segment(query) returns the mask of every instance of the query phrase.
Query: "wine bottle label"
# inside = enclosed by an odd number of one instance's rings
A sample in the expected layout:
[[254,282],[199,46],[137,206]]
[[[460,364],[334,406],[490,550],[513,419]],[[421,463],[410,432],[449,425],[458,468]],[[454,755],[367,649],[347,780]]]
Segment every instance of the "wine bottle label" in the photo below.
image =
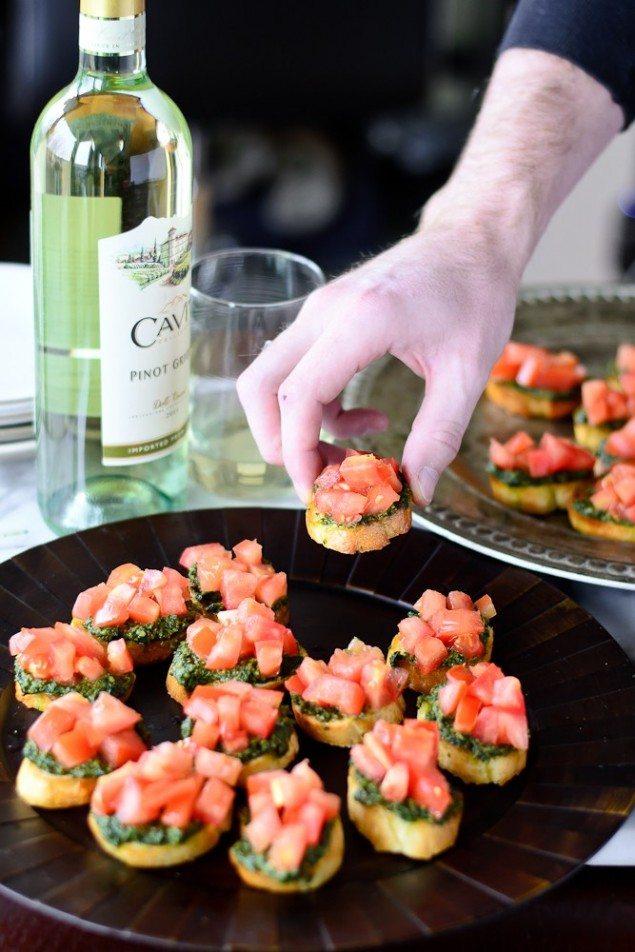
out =
[[192,227],[188,218],[148,218],[135,229],[98,241],[101,374],[102,460],[104,465],[119,466],[159,459],[174,450],[186,437],[189,411],[189,381],[190,335],[189,306]]
[[145,23],[145,12],[136,16],[108,19],[98,18],[80,14],[79,25],[79,47],[83,51],[97,55],[130,55],[144,48],[146,28]]

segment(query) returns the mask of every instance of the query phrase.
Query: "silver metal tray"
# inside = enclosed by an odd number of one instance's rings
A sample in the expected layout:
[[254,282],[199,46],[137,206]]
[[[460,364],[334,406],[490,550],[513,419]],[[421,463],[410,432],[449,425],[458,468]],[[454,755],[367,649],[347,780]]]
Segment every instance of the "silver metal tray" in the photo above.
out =
[[[635,588],[635,545],[585,537],[571,528],[564,512],[540,518],[509,510],[491,497],[485,471],[489,437],[505,440],[522,427],[537,439],[546,427],[561,436],[572,436],[572,421],[555,422],[528,420],[507,413],[482,397],[477,406],[457,458],[442,477],[432,504],[416,514],[415,521],[447,538],[513,564],[562,577],[622,588]],[[635,342],[635,286],[565,289],[525,292],[518,304],[513,338],[556,349],[568,349],[578,353],[591,375],[605,376],[618,344],[623,341]],[[345,405],[370,405],[382,409],[391,418],[391,429],[386,433],[363,438],[363,446],[383,455],[401,456],[404,443],[423,395],[423,383],[394,358],[383,358],[355,378],[346,392]]]

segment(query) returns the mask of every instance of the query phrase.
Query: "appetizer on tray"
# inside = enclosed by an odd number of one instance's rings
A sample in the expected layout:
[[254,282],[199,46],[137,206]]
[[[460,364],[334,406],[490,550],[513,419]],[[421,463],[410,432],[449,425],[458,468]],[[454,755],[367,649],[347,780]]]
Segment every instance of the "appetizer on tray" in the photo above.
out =
[[492,663],[481,663],[472,667],[461,665],[448,670],[446,684],[437,686],[428,694],[418,698],[418,718],[438,725],[440,735],[438,760],[441,767],[468,783],[503,785],[525,768],[529,736],[524,698],[518,678],[504,675],[500,668]]
[[222,610],[233,610],[246,598],[252,598],[272,609],[278,622],[287,625],[289,617],[286,573],[276,571],[270,563],[263,559],[262,546],[255,540],[245,539],[233,547],[233,552],[214,542],[187,547],[180,556],[180,564],[188,570],[188,574],[191,604],[202,614],[214,614]]
[[378,851],[404,854],[415,859],[426,860],[451,847],[456,840],[462,813],[462,799],[459,793],[452,791],[447,780],[437,767],[439,737],[436,725],[407,718],[401,726],[378,721],[371,732],[365,735],[362,743],[352,747],[349,769],[347,805],[350,818],[361,834],[365,836]]
[[496,612],[491,598],[485,594],[474,603],[468,594],[454,590],[446,596],[434,590],[427,589],[413,607],[413,611],[398,624],[398,631],[388,648],[388,663],[398,669],[404,669],[408,676],[408,686],[419,692],[427,692],[435,685],[444,681],[449,668],[457,664],[475,664],[491,657],[493,642],[493,630],[490,623]]
[[598,450],[602,442],[610,436],[613,431],[621,429],[629,418],[635,414],[635,394],[631,395],[619,387],[609,385],[605,380],[589,380],[582,385],[582,406],[574,412],[574,437],[580,445],[594,452]]
[[488,398],[497,405],[512,413],[527,417],[553,419],[569,416],[580,403],[580,386],[586,375],[585,367],[580,364],[575,354],[566,351],[557,353],[534,345],[511,341],[505,347],[501,356],[492,369],[485,391]]
[[340,797],[324,790],[321,779],[305,759],[289,772],[277,770],[254,774],[247,779],[248,807],[241,824],[241,838],[230,848],[229,859],[241,878],[248,886],[278,893],[304,892],[316,889],[332,877],[341,866],[344,852],[344,838],[340,815]]
[[243,786],[248,776],[257,772],[285,767],[296,757],[299,748],[297,734],[288,708],[281,706],[284,695],[282,691],[258,688],[246,682],[233,680],[216,684],[198,685],[183,705],[185,718],[181,726],[182,737],[197,745],[222,752],[238,759],[242,766],[238,781]]
[[14,657],[16,698],[27,706],[43,711],[56,697],[73,692],[80,693],[89,700],[94,700],[103,690],[125,701],[130,694],[135,678],[132,659],[123,639],[112,641],[105,647],[81,627],[58,622],[53,627],[37,628],[24,628],[9,639],[9,650]]
[[236,609],[218,612],[217,620],[205,617],[199,618],[188,627],[185,641],[180,644],[172,660],[167,677],[166,686],[171,697],[182,705],[197,685],[218,683],[230,680],[244,681],[259,687],[279,688],[300,663],[303,652],[290,629],[275,621],[273,610],[251,598],[245,598]]
[[635,382],[635,345],[627,343],[623,343],[618,346],[614,363],[610,377],[608,378],[610,382],[622,382],[627,384],[626,389],[632,389],[627,385]]
[[584,495],[572,501],[568,509],[569,520],[575,529],[584,534],[625,542],[635,542],[635,463],[618,463]]
[[169,657],[184,637],[186,627],[195,616],[185,601],[189,597],[187,579],[174,569],[166,567],[162,570],[141,568],[131,563],[125,563],[113,569],[106,582],[86,589],[77,597],[72,611],[74,623],[79,624],[105,645],[114,640],[123,638],[136,664],[144,664],[163,660]]
[[398,724],[403,719],[405,704],[402,694],[408,679],[407,673],[392,667],[387,663],[380,648],[366,645],[359,638],[353,638],[346,649],[336,649],[328,662],[305,657],[294,675],[284,683],[291,695],[292,709],[298,725],[313,739],[336,746],[350,746],[359,741],[378,719]]
[[120,767],[127,762],[137,760],[148,747],[137,730],[142,716],[108,693],[102,692],[92,703],[81,694],[71,692],[53,701],[27,731],[27,739],[23,749],[23,759],[16,778],[16,790],[21,799],[33,806],[54,809],[74,807],[88,804],[98,778]]
[[91,801],[88,824],[97,842],[103,850],[122,862],[135,867],[167,867],[190,861],[212,849],[222,834],[230,827],[236,782],[241,770],[240,761],[221,753],[203,748],[194,750],[176,743],[164,742],[144,753],[136,763],[129,762],[117,770],[98,779]]
[[347,450],[346,458],[340,463],[327,466],[316,479],[306,515],[307,530],[311,538],[327,548],[346,554],[353,554],[381,549],[397,536],[408,532],[411,526],[411,492],[399,470],[397,461],[391,458],[379,458],[373,454]]
[[525,431],[520,431],[503,444],[492,438],[490,442],[487,470],[490,485],[494,498],[506,506],[537,515],[545,515],[557,509],[566,509],[571,500],[592,481],[596,460],[592,453],[568,440],[545,432],[537,445]]
[[635,462],[635,418],[632,418],[621,428],[612,432],[610,436],[600,444],[597,456],[595,471],[596,476],[602,476],[613,466],[618,463]]

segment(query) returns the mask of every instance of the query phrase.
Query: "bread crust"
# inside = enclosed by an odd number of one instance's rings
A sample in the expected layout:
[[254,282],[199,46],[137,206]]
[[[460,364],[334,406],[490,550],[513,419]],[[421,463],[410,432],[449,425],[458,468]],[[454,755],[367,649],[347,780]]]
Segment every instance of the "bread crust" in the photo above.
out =
[[23,758],[16,777],[16,792],[23,801],[33,806],[51,809],[60,809],[81,806],[88,804],[97,781],[97,777],[76,777],[69,775],[56,775],[44,770],[27,758]]
[[377,851],[397,853],[416,859],[427,860],[451,847],[456,842],[462,814],[462,807],[441,824],[424,819],[408,821],[400,817],[394,812],[379,804],[366,805],[355,799],[355,794],[360,786],[355,770],[351,765],[348,772],[347,789],[347,805],[349,816],[361,834],[366,837]]
[[566,510],[571,501],[593,482],[594,475],[590,470],[588,479],[574,480],[562,483],[543,483],[539,485],[511,486],[492,475],[488,476],[490,485],[494,498],[505,506],[535,515],[546,515],[558,509]]
[[136,842],[126,843],[116,846],[104,837],[91,811],[88,815],[88,825],[100,847],[107,853],[127,865],[140,868],[156,868],[177,865],[194,860],[214,847],[222,834],[231,826],[231,810],[221,826],[206,825],[182,843],[176,844],[153,845]]
[[572,527],[582,534],[629,543],[635,543],[635,525],[624,525],[613,522],[609,522],[584,515],[577,510],[572,503],[568,508],[568,515]]
[[[50,694],[42,692],[24,694],[19,684],[15,681],[15,698],[26,706],[43,712],[52,702],[62,696],[64,692],[57,694]],[[128,691],[124,695],[118,696],[118,699],[124,702],[128,699],[134,685],[134,679]]]
[[355,524],[348,526],[333,523],[325,524],[311,497],[306,513],[306,525],[309,536],[316,542],[327,548],[349,555],[382,549],[394,538],[409,531],[412,523],[412,512],[411,505],[397,508],[391,515],[380,517],[368,523]]
[[244,764],[238,779],[238,785],[245,786],[248,777],[253,774],[269,770],[279,769],[283,769],[294,760],[299,751],[299,743],[296,731],[293,730],[290,735],[287,750],[283,755],[278,757],[272,753],[267,752],[245,763]]
[[358,716],[346,716],[327,721],[323,721],[316,717],[301,711],[292,701],[292,709],[298,725],[307,735],[320,742],[334,746],[349,747],[361,741],[364,735],[373,728],[374,724],[380,719],[397,724],[403,721],[405,706],[404,698],[400,696],[393,702],[377,710],[365,710]]
[[309,879],[283,883],[269,876],[262,871],[250,870],[243,866],[236,858],[232,850],[229,851],[229,859],[243,882],[252,887],[276,893],[285,893],[306,892],[315,890],[331,878],[339,869],[342,863],[344,854],[344,835],[341,820],[338,815],[333,821],[328,847],[325,852],[318,860]]
[[581,446],[596,454],[602,442],[610,436],[615,430],[611,427],[600,425],[592,425],[587,422],[576,422],[575,419],[573,425],[575,441]]
[[580,404],[580,399],[570,400],[553,400],[536,396],[519,390],[502,382],[489,380],[485,389],[486,396],[494,403],[511,413],[530,418],[557,419],[569,416]]
[[[440,667],[427,674],[420,672],[417,666],[404,659],[400,659],[396,665],[408,672],[408,687],[417,692],[427,694],[437,685],[445,682],[448,668]],[[483,654],[473,659],[465,659],[464,663],[470,666],[486,661],[490,661],[492,655],[494,636],[492,627],[488,625],[487,628],[489,636]],[[388,664],[394,653],[404,650],[401,639],[401,635],[397,633],[393,638],[388,649],[387,656]]]

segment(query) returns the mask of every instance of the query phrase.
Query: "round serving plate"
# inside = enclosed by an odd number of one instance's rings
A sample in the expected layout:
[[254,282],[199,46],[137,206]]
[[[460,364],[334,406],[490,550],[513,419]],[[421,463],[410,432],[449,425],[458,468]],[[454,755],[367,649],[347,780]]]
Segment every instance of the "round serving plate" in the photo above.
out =
[[[452,540],[509,563],[565,578],[623,588],[635,588],[635,545],[587,537],[575,532],[563,511],[543,518],[510,510],[492,498],[485,470],[490,436],[503,442],[521,428],[538,440],[546,428],[560,436],[573,437],[572,422],[531,420],[507,413],[482,396],[476,408],[457,457],[440,481],[432,504],[416,513],[416,522]],[[591,376],[606,377],[619,342],[635,342],[635,286],[594,289],[566,289],[525,292],[518,303],[513,338],[558,350],[571,350],[578,354]],[[365,437],[360,445],[383,456],[401,457],[404,444],[423,396],[423,383],[398,361],[391,357],[378,361],[355,378],[346,393],[346,406],[372,405],[386,412],[392,421],[390,431]]]
[[[467,590],[474,598],[487,591],[496,605],[494,658],[506,672],[521,677],[527,700],[532,741],[526,770],[506,786],[465,788],[465,813],[456,846],[430,863],[375,852],[344,816],[346,851],[342,870],[316,894],[277,896],[243,887],[226,859],[235,829],[208,856],[173,870],[139,871],[123,866],[100,851],[86,828],[86,810],[36,811],[17,799],[13,785],[26,730],[36,714],[14,701],[11,660],[6,647],[0,647],[0,892],[85,931],[176,950],[225,949],[379,949],[387,945],[419,947],[426,937],[475,924],[508,911],[573,874],[618,829],[635,802],[634,668],[605,630],[579,606],[536,576],[458,547],[426,531],[414,529],[382,551],[353,558],[325,550],[308,539],[301,510],[229,509],[163,515],[105,526],[65,537],[28,551],[0,566],[0,643],[21,626],[43,626],[68,617],[77,591],[103,580],[110,568],[128,560],[144,566],[176,565],[183,546],[217,539],[229,547],[246,536],[262,541],[266,558],[289,575],[291,626],[310,654],[324,658],[355,635],[386,648],[399,621],[424,588]],[[177,738],[180,708],[164,692],[165,664],[140,669],[130,703],[141,711],[154,741]],[[301,739],[301,756],[308,756],[329,789],[344,797],[348,752]]]

